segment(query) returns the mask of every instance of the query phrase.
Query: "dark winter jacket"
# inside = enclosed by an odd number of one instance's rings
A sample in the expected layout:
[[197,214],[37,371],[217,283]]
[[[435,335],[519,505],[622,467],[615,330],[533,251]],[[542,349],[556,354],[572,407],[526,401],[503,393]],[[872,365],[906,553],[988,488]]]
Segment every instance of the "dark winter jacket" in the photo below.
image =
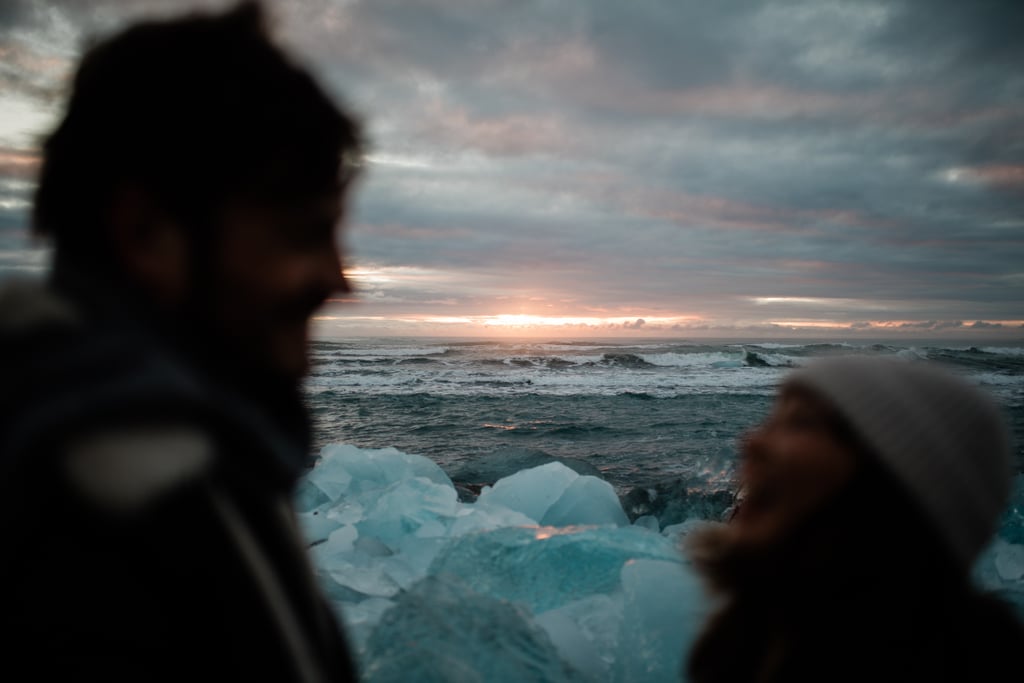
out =
[[272,401],[254,400],[248,392],[203,372],[146,328],[106,318],[97,323],[43,286],[7,287],[0,295],[0,529],[5,549],[0,567],[0,616],[5,647],[4,680],[153,681],[355,681],[348,649],[329,606],[320,593],[291,509],[291,492],[305,461],[300,402],[289,397],[276,412]]
[[889,483],[870,476],[860,479],[784,544],[768,553],[718,558],[703,571],[722,591],[723,604],[691,650],[685,677],[692,683],[781,683],[812,682],[846,683],[873,682],[927,683],[1003,680],[1003,671],[1018,671],[1020,653],[1024,651],[1024,629],[1009,605],[978,590],[921,517]]

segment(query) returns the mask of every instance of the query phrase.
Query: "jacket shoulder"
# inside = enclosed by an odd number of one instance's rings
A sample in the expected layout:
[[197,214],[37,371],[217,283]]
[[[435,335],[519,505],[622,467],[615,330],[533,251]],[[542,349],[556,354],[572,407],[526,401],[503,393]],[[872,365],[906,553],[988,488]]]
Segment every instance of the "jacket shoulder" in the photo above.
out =
[[43,327],[72,325],[78,322],[78,316],[73,306],[42,283],[36,281],[16,279],[5,282],[0,288],[0,334],[7,335],[30,333]]
[[213,441],[202,429],[186,424],[155,424],[126,427],[99,432],[75,439],[66,445],[61,459],[62,473],[76,492],[95,505],[116,512],[130,512],[138,510],[163,495],[202,478],[212,466],[214,451]]
[[129,510],[197,475],[210,465],[215,444],[205,415],[209,410],[198,380],[157,345],[114,326],[93,326],[81,319],[73,305],[43,283],[9,282],[0,287],[0,388],[0,480],[7,486],[31,485],[30,479],[58,478],[93,503]]

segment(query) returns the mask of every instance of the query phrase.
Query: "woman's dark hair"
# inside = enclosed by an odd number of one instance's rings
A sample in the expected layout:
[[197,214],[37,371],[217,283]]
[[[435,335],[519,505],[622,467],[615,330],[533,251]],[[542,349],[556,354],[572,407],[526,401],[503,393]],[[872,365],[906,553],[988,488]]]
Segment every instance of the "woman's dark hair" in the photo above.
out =
[[109,250],[105,228],[114,194],[126,186],[141,188],[169,215],[194,230],[227,199],[253,197],[265,202],[288,202],[343,187],[358,166],[363,147],[359,122],[336,106],[310,75],[294,63],[268,38],[260,5],[245,1],[223,14],[193,14],[179,19],[140,23],[90,48],[79,64],[64,120],[46,141],[32,221],[36,234],[53,237],[58,256],[66,260],[102,262]]

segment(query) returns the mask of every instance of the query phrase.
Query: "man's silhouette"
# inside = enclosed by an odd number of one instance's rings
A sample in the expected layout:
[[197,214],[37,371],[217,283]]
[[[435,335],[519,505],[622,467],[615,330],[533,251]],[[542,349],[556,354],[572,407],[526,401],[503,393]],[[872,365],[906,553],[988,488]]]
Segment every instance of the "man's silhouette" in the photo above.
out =
[[348,291],[334,238],[361,154],[360,127],[267,37],[258,5],[245,2],[229,12],[138,24],[88,50],[78,67],[65,116],[45,144],[33,216],[36,231],[54,241],[53,276],[43,285],[7,286],[0,296],[0,529],[6,549],[0,567],[0,610],[7,672],[22,670],[27,680],[105,680],[340,681],[356,677],[337,621],[318,588],[290,508],[293,486],[308,464],[309,429],[299,385],[307,369],[308,318],[330,294]]

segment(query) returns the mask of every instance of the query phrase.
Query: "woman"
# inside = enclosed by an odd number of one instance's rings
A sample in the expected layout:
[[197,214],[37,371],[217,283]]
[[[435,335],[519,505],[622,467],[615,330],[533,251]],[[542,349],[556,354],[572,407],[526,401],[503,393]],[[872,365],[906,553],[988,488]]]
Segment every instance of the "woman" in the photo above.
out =
[[1009,492],[1011,469],[1007,433],[993,401],[960,379],[926,365],[847,357],[827,360],[792,373],[782,386],[771,416],[743,441],[740,481],[744,496],[733,519],[694,536],[691,557],[723,602],[690,653],[687,676],[694,683],[726,681],[986,681],[1022,668],[1016,660],[1024,649],[1024,631],[1010,609],[970,585],[970,566],[994,533]]

